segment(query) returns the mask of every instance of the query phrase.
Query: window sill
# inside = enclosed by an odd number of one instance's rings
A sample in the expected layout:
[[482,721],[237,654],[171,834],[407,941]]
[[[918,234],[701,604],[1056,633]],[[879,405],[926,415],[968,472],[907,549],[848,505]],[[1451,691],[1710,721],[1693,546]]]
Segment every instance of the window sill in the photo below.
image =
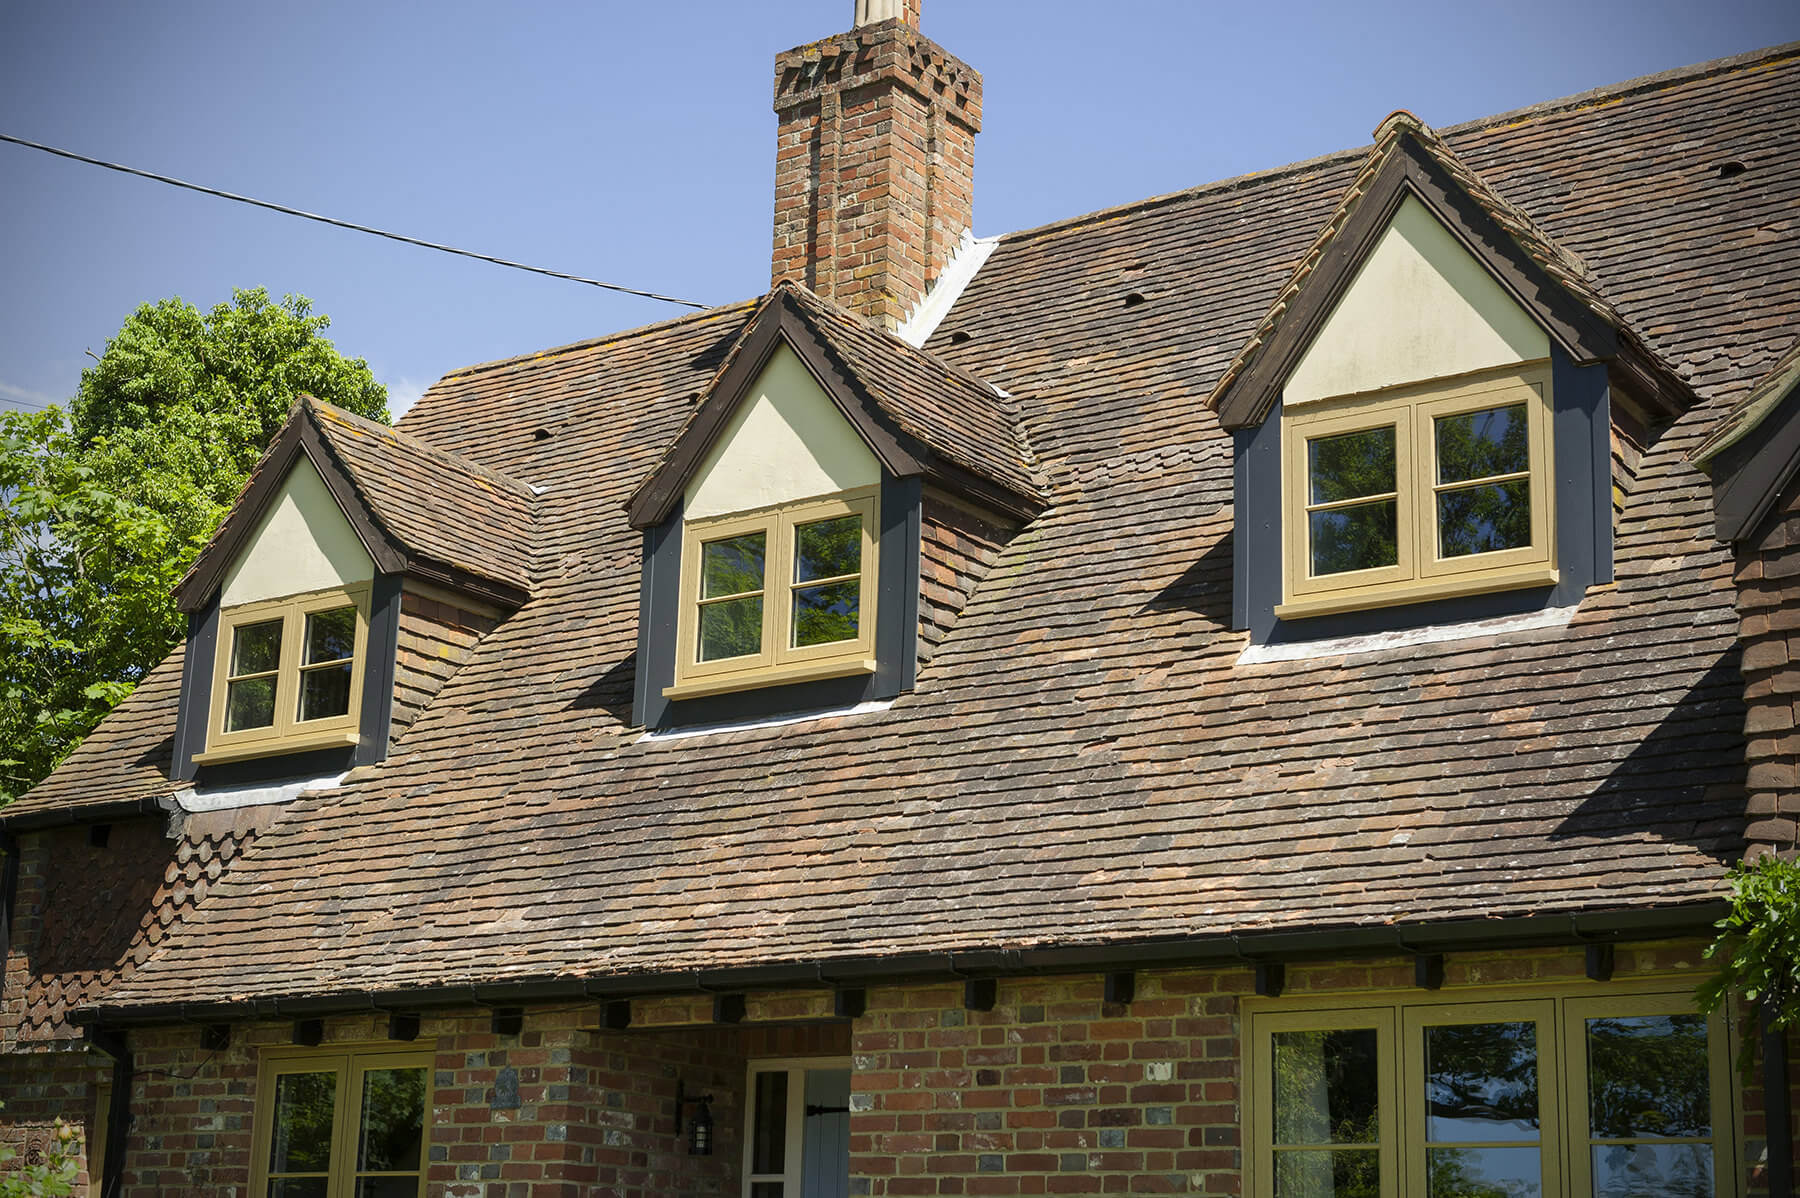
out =
[[323,749],[353,747],[361,741],[357,732],[341,731],[219,747],[194,756],[191,760],[198,766]]
[[751,672],[715,675],[666,687],[661,691],[664,698],[680,700],[782,685],[874,673],[877,667],[876,660],[869,658],[837,660],[758,670]]
[[1435,600],[1557,584],[1559,572],[1552,566],[1536,565],[1465,578],[1433,578],[1376,590],[1304,597],[1277,605],[1273,611],[1277,618],[1286,620],[1406,605]]

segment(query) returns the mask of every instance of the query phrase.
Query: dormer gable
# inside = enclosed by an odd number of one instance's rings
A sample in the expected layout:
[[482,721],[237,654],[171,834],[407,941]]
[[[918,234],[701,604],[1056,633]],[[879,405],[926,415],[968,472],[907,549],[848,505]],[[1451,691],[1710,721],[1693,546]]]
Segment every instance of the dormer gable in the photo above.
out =
[[[390,429],[305,397],[295,407],[220,527],[175,591],[190,620],[172,765],[176,778],[226,782],[329,774],[377,760],[479,636],[530,596],[533,494],[528,486]],[[409,650],[416,644],[430,646],[429,662]]]
[[[981,528],[1013,529],[1045,505],[1045,494],[1009,402],[991,387],[789,283],[778,286],[755,312],[683,428],[627,505],[629,519],[646,534],[636,694],[639,723],[717,723],[773,709],[823,709],[892,696],[911,688],[922,651],[919,616],[921,542],[966,542],[927,533],[954,506],[981,514]],[[933,591],[931,631],[939,639],[956,593]]]
[[[1228,431],[1260,422],[1283,392],[1337,310],[1344,295],[1370,265],[1374,279],[1404,277],[1407,258],[1413,257],[1412,282],[1424,282],[1434,274],[1458,296],[1451,313],[1392,312],[1392,321],[1421,331],[1397,330],[1386,336],[1419,342],[1434,321],[1464,317],[1445,331],[1468,332],[1467,314],[1454,309],[1473,307],[1488,326],[1487,336],[1503,339],[1521,333],[1511,306],[1524,314],[1578,366],[1605,363],[1622,398],[1644,424],[1659,424],[1683,411],[1694,399],[1684,382],[1643,343],[1603,294],[1585,262],[1544,233],[1530,217],[1506,201],[1448,148],[1431,128],[1409,113],[1399,110],[1377,127],[1375,145],[1340,203],[1205,401]],[[1426,213],[1487,276],[1481,283],[1422,218]],[[1313,370],[1300,381],[1319,383],[1320,360],[1314,354]],[[1512,303],[1499,304],[1496,289]]]
[[1387,631],[1575,605],[1590,585],[1611,580],[1612,467],[1614,443],[1683,410],[1693,397],[1618,315],[1584,263],[1503,199],[1415,117],[1398,112],[1381,123],[1374,148],[1343,199],[1207,400],[1235,441],[1234,623],[1260,643]]

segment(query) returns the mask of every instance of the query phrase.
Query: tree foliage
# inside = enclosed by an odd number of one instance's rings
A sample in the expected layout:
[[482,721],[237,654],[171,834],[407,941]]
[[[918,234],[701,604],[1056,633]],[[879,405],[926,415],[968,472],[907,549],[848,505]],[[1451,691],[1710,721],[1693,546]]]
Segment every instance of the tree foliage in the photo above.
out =
[[387,420],[385,391],[361,359],[345,359],[322,334],[329,323],[303,296],[272,301],[263,289],[241,290],[206,314],[177,298],[142,306],[128,318],[97,363],[85,371],[69,412],[0,413],[0,747],[0,801],[19,794],[45,776],[185,633],[185,624],[169,592],[193,561],[303,391],[371,418]]
[[[1742,994],[1777,1030],[1800,1026],[1800,861],[1786,860],[1771,854],[1752,863],[1735,865],[1729,876],[1731,886],[1730,911],[1716,925],[1720,933],[1705,954],[1717,962],[1717,972],[1698,989],[1701,1008],[1709,1013],[1720,1008],[1732,993]],[[1746,1013],[1739,1065],[1749,1076],[1756,1037]]]

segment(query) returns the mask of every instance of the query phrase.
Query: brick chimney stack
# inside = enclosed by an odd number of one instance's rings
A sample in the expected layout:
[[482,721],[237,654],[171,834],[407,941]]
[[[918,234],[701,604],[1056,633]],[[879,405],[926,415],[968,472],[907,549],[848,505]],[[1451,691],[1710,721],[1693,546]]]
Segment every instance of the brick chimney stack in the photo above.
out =
[[972,225],[973,141],[980,127],[981,75],[919,33],[921,0],[855,0],[856,27],[846,33],[787,51],[777,57],[773,108],[779,117],[772,282],[796,281],[891,330],[899,326],[942,271]]

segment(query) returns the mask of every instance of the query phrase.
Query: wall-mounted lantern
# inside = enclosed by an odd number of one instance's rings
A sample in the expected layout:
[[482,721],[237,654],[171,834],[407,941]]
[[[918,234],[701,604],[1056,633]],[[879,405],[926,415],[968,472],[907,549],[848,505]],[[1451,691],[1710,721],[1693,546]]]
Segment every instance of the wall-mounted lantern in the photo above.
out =
[[675,1108],[675,1135],[680,1136],[683,1130],[685,1107],[693,1103],[697,1108],[691,1118],[687,1120],[689,1155],[706,1156],[712,1155],[714,1122],[710,1110],[711,1094],[690,1096],[686,1094],[683,1082],[678,1079],[676,1087]]

